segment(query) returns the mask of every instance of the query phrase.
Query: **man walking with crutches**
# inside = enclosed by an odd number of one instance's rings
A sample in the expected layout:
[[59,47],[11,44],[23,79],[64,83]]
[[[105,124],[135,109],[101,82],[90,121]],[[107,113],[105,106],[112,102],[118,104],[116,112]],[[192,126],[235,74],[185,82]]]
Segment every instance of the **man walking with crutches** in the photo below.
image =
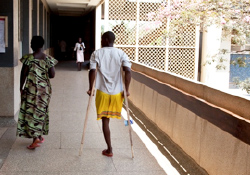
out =
[[96,93],[96,102],[97,120],[102,119],[102,127],[105,140],[107,144],[107,149],[103,150],[102,154],[111,158],[113,155],[111,143],[111,139],[109,125],[110,118],[116,118],[120,120],[123,101],[123,90],[122,69],[125,73],[125,86],[126,92],[124,93],[128,96],[130,95],[128,90],[131,78],[131,64],[127,55],[121,50],[113,47],[114,43],[115,37],[114,33],[110,31],[103,33],[101,44],[102,44],[102,48],[92,53],[90,60],[89,85],[89,89],[87,93],[90,95],[93,88],[94,81],[96,81],[95,84],[97,90]]

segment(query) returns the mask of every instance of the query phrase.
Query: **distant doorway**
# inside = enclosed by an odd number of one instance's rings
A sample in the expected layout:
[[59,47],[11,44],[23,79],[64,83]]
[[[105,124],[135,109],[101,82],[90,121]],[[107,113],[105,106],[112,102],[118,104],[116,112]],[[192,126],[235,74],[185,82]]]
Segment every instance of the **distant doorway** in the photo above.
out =
[[86,47],[84,54],[85,61],[88,61],[92,52],[94,51],[95,47],[95,10],[92,11],[86,15],[81,17],[61,16],[52,16],[51,19],[51,35],[52,47],[55,48],[55,58],[59,60],[76,60],[76,56],[74,50],[75,43],[77,42],[79,37],[82,37],[82,39]]

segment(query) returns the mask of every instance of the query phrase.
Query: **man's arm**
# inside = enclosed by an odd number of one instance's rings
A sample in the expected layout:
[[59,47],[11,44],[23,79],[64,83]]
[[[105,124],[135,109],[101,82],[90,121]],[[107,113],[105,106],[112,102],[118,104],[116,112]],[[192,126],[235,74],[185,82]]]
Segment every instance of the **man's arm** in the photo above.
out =
[[96,69],[91,69],[89,72],[89,90],[87,92],[88,95],[92,95],[91,94],[93,87],[94,82],[96,74]]
[[130,94],[129,91],[129,87],[131,79],[131,69],[128,67],[123,66],[123,70],[125,73],[125,85],[127,96],[131,95]]

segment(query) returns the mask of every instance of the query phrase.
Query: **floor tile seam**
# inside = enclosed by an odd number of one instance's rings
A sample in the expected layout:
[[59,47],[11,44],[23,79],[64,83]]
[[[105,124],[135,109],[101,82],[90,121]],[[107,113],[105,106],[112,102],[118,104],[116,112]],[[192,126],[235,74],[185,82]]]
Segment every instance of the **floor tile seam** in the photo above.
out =
[[[76,149],[76,146],[64,146],[64,144],[62,144],[62,146],[61,144],[59,148],[57,147],[59,146],[54,146],[54,147],[47,145],[44,146],[46,149],[68,149],[66,148],[71,149]],[[128,146],[125,146],[117,142],[111,142],[115,145],[117,146],[113,149],[115,150],[128,149],[130,149],[130,148],[129,144]],[[89,148],[98,149],[102,148],[101,146],[97,145],[96,146],[88,144],[86,147],[84,144],[84,148]],[[134,145],[134,150],[139,149],[137,150],[142,150],[144,151],[148,149],[143,146],[137,145],[139,146]],[[17,148],[18,147],[13,147],[13,149]],[[79,144],[80,146],[80,141]],[[103,146],[105,146],[104,144]],[[6,147],[5,149],[7,149]],[[122,146],[119,146],[120,145]]]
[[[44,174],[45,173],[51,175],[51,173],[55,173],[59,175],[62,175],[68,173],[77,173],[74,175],[78,175],[84,173],[99,173],[103,171],[85,171],[87,170],[81,171],[1,171],[0,169],[0,174],[1,172],[4,173],[40,173]],[[147,174],[151,173],[155,173],[160,172],[164,173],[164,171],[160,171],[156,170],[157,171],[111,171],[107,172],[107,174],[112,173],[112,174],[115,173],[147,173]]]
[[[50,173],[50,172],[57,173],[72,173],[70,172],[75,173],[79,173],[86,172],[91,173],[102,172],[102,170],[98,171],[89,171],[85,170],[79,171],[41,171],[43,170],[39,171],[10,171],[12,170],[8,171],[1,171],[0,169],[0,172],[7,173],[19,173],[17,172],[23,173],[27,172],[28,173],[34,172],[43,173],[47,173],[45,172]],[[110,173],[116,172],[120,173],[135,172],[160,172],[157,170],[155,171],[110,171],[107,173],[111,172]]]
[[62,146],[62,132],[60,132],[60,147],[59,147],[61,150]]
[[[74,112],[76,110],[63,110],[57,109],[59,110],[51,110],[49,111],[60,112]],[[77,111],[80,112],[84,112],[82,111]]]
[[114,160],[115,159],[111,158],[112,163],[116,171],[114,172],[118,172],[118,171],[114,162]]
[[[0,169],[0,174],[1,172],[4,173],[47,173],[51,174],[51,172],[55,173],[59,173],[59,174],[63,172],[64,174],[64,171],[1,171]],[[73,170],[72,172],[74,172]]]
[[[4,133],[1,138],[0,141],[3,140],[14,140],[14,143],[18,137],[16,135],[16,126],[14,127],[8,127],[8,128]],[[11,132],[14,132],[10,130],[15,130],[14,134],[12,133],[10,136],[12,137],[7,137],[6,139],[6,135],[10,134],[8,133],[8,130],[11,134]]]
[[[77,133],[82,133],[80,132],[75,132],[71,131],[67,132],[63,132],[60,130],[61,131],[57,131],[49,132],[50,133],[72,133],[70,134]],[[94,132],[86,131],[86,133],[103,133],[101,131],[99,132]],[[52,129],[50,130],[54,130],[56,129]]]
[[7,131],[8,127],[4,127],[3,130],[4,130],[0,138],[0,141],[1,139],[5,133]]
[[9,134],[7,133],[9,129],[13,129],[15,127],[9,127],[2,136],[0,140],[0,145],[2,141],[3,143],[3,140],[11,140],[11,144],[7,145],[9,146],[3,149],[6,149],[6,152],[2,154],[1,153],[2,163],[0,165],[0,171],[2,167],[3,166],[5,161],[8,157],[11,151],[13,146],[15,143],[17,139],[17,136],[15,135],[12,136],[11,139],[5,139],[3,138],[6,133]]
[[[60,118],[59,118],[55,120],[61,119],[61,121],[74,122],[76,122],[76,120],[82,120],[83,116],[82,118],[81,114],[78,115],[74,114],[73,114],[69,116],[66,116],[69,114],[65,115],[61,114]],[[71,121],[67,121],[70,119],[73,119]],[[62,113],[65,112],[67,111],[62,111]],[[57,112],[59,112],[58,110]],[[78,112],[80,113],[82,112]]]
[[[82,134],[82,132],[49,132],[49,134],[54,133],[73,133]],[[94,132],[86,131],[86,133],[98,133],[98,134],[103,132]]]

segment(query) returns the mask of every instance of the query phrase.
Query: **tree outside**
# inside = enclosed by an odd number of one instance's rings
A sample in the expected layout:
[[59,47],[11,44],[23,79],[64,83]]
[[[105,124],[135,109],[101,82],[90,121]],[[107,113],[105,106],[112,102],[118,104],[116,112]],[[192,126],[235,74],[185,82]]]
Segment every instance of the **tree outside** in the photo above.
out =
[[[231,44],[237,46],[243,46],[249,41],[250,35],[250,0],[174,0],[171,4],[167,2],[162,3],[158,11],[148,13],[148,17],[151,21],[155,21],[156,25],[159,25],[159,23],[165,23],[169,22],[168,29],[163,31],[168,38],[172,41],[175,40],[179,40],[183,37],[182,32],[187,26],[193,25],[200,26],[201,31],[206,32],[210,26],[215,26],[222,29],[222,40],[231,37]],[[216,61],[216,69],[225,69],[224,62],[226,61],[222,55],[231,52],[230,50],[222,49],[217,54],[210,57],[211,59],[206,61],[204,66]],[[244,55],[240,55],[235,57],[231,60],[231,65],[238,67],[248,68],[250,63],[248,58]],[[234,84],[250,93],[250,80],[248,76],[243,80],[234,76],[233,80]],[[243,47],[239,47],[242,48],[237,52],[247,51]]]

